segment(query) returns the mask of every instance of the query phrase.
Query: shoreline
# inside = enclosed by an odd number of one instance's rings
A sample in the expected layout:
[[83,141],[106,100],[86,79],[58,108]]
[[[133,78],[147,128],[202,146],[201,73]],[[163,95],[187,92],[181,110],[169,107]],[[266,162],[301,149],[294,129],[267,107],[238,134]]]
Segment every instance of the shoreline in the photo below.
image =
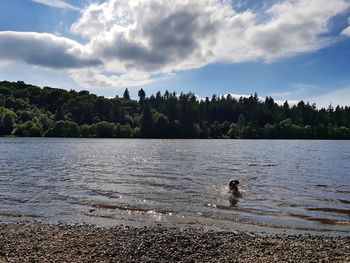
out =
[[171,137],[167,138],[159,137],[151,137],[147,138],[141,137],[56,137],[34,136],[28,136],[6,135],[0,135],[0,138],[21,138],[38,139],[42,138],[43,139],[104,139],[111,140],[115,139],[126,140],[204,140],[209,140],[216,141],[214,140],[235,141],[291,141],[350,141],[350,138],[341,139],[343,138],[198,138],[193,138],[181,137],[175,138]]
[[215,261],[226,262],[350,262],[350,237],[315,236],[309,235],[263,235],[256,233],[247,232],[206,230],[197,228],[175,228],[165,227],[161,225],[153,227],[133,227],[122,225],[109,228],[98,227],[93,225],[74,225],[60,224],[52,225],[36,223],[19,223],[15,224],[0,224],[0,263],[5,262],[211,262]]

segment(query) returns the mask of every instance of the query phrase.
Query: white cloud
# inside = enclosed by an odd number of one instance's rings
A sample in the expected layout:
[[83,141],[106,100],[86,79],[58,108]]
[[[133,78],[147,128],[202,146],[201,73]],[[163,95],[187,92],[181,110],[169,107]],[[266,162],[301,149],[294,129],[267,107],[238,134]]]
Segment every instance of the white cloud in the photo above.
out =
[[32,65],[44,67],[60,69],[75,68],[92,66],[96,66],[102,63],[97,59],[89,58],[89,55],[80,44],[72,40],[65,38],[56,36],[52,34],[43,33],[3,31],[4,32],[0,32],[0,59],[3,61],[20,61]]
[[65,9],[73,10],[76,11],[80,11],[80,8],[77,7],[67,3],[61,0],[32,0],[33,2],[45,5],[56,8]]
[[132,71],[147,75],[168,73],[197,68],[216,62],[236,63],[259,60],[269,62],[298,54],[317,50],[332,43],[332,38],[321,37],[321,35],[328,32],[328,22],[335,16],[345,11],[350,5],[343,0],[295,0],[279,2],[271,6],[261,13],[255,13],[249,10],[239,13],[234,10],[230,0],[176,0],[172,1],[164,0],[111,0],[101,4],[93,4],[83,11],[79,20],[72,25],[72,32],[84,36],[89,43],[88,47],[92,53],[103,60],[107,70],[116,70],[120,75]]
[[308,101],[313,102],[315,102],[318,108],[328,108],[329,104],[336,108],[337,105],[344,106],[349,106],[350,92],[350,87],[346,87],[344,88],[335,90],[325,94],[324,95],[316,96],[309,98]]
[[[300,100],[293,100],[285,98],[285,99],[274,100],[274,102],[278,104],[278,105],[282,105],[287,101],[290,107],[291,106],[297,105]],[[242,98],[248,98],[252,96],[254,94],[249,95],[245,94],[237,94],[229,93],[231,94],[225,94],[217,97],[219,97],[224,96],[222,97],[227,98],[228,95],[230,95],[232,99],[233,98],[237,100],[241,99]],[[267,97],[259,96],[258,95],[258,100],[262,102],[264,102],[266,98]],[[197,100],[201,101],[199,100],[205,101],[205,98],[204,98],[197,96],[196,95]]]
[[[342,35],[346,36],[350,36],[350,26],[348,27],[341,32]],[[348,22],[350,25],[350,18],[348,18]]]
[[345,11],[350,5],[344,1],[316,0],[295,0],[293,1],[286,1],[275,4],[266,10],[266,14],[270,15],[270,19],[266,22],[250,27],[247,31],[248,38],[252,46],[261,52],[261,56],[266,60],[273,60],[301,53],[317,50],[330,44],[333,39],[320,37],[321,34],[328,32],[328,24],[331,18]]
[[[300,100],[286,99],[287,95],[284,99],[275,100],[273,101],[279,105],[283,105],[285,102],[286,101],[288,102],[289,106],[297,105]],[[248,98],[253,95],[244,95],[234,94],[230,94],[231,96],[232,97],[238,100],[242,97],[243,98]],[[265,101],[266,97],[260,96],[258,96],[258,99],[263,102]],[[225,97],[228,95],[224,95]]]
[[[346,0],[291,0],[279,1],[262,10],[238,12],[234,9],[233,0],[126,0],[109,0],[101,4],[95,3],[82,10],[80,18],[72,25],[71,31],[85,39],[85,44],[83,45],[65,38],[44,37],[40,42],[43,49],[29,49],[25,54],[24,47],[17,44],[14,47],[17,59],[22,56],[22,62],[44,66],[53,66],[49,58],[38,61],[45,48],[49,50],[47,54],[51,55],[55,46],[56,59],[60,51],[71,62],[64,65],[63,61],[59,67],[77,68],[85,58],[88,66],[100,60],[102,65],[71,71],[71,75],[80,85],[97,86],[103,85],[110,86],[134,86],[147,84],[162,76],[180,71],[197,68],[216,62],[237,63],[257,60],[267,62],[271,62],[298,54],[317,50],[331,44],[335,40],[324,35],[328,32],[328,24],[332,18],[346,11],[350,5]],[[62,1],[34,0],[56,7],[69,8],[68,4]],[[23,33],[27,39],[26,43],[18,37],[20,43],[31,46],[38,42],[39,34],[28,39],[27,33]],[[7,50],[11,51],[11,47],[7,45]],[[7,60],[10,56],[2,55]],[[37,59],[31,60],[32,55]],[[53,47],[45,43],[52,43]]]
[[34,67],[30,65],[22,63],[12,62],[7,62],[6,66],[0,64],[0,80],[15,81],[22,80],[26,82],[34,85],[43,87],[45,86],[49,86],[57,88],[81,90],[83,88],[79,86],[68,76],[67,71],[40,67]]
[[121,74],[104,74],[103,70],[93,69],[84,69],[80,70],[70,70],[70,76],[77,82],[82,86],[91,88],[98,87],[112,87],[110,86],[119,87],[130,87],[141,86],[149,84],[154,81],[149,74],[140,72],[136,73],[132,72]]
[[342,35],[349,36],[350,36],[350,25],[349,27],[345,29],[342,31]]
[[282,100],[274,100],[275,102],[276,103],[281,106],[287,101],[288,105],[291,107],[298,104],[300,101],[301,100],[291,100],[286,99]]
[[288,90],[283,92],[277,92],[271,93],[271,96],[274,98],[280,99],[293,98],[300,98],[305,97],[312,92],[317,91],[315,90],[320,90],[320,88],[316,86],[302,83],[298,83],[291,85],[292,90]]

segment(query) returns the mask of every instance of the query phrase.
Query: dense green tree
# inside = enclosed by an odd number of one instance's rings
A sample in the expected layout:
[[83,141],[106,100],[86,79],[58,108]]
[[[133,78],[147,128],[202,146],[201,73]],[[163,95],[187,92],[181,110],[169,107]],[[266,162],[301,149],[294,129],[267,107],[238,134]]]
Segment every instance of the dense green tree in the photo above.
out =
[[10,135],[13,129],[14,129],[15,123],[17,117],[15,113],[12,111],[8,109],[2,108],[0,108],[0,135]]
[[1,94],[6,97],[6,96],[10,96],[12,95],[12,91],[8,88],[3,86],[0,86],[0,94]]
[[111,138],[115,137],[115,128],[116,130],[115,124],[109,122],[103,121],[96,124],[96,136],[102,138]]
[[167,138],[171,137],[171,128],[170,123],[168,119],[164,114],[160,113],[157,112],[155,115],[154,119],[155,119],[154,123],[154,127],[156,135],[156,137],[161,138]]
[[64,117],[64,113],[61,107],[59,107],[56,111],[54,116],[55,118],[53,119],[57,122],[58,121],[64,120],[65,116]]
[[141,134],[140,129],[139,127],[135,127],[132,131],[132,138],[140,138]]
[[250,124],[248,124],[248,125],[242,128],[241,131],[241,138],[244,139],[255,139],[260,137],[259,130],[258,130],[253,126]]
[[18,121],[23,123],[29,121],[33,120],[34,116],[34,112],[26,110],[27,111],[21,111],[17,112],[17,115],[19,115],[18,120]]
[[84,138],[89,138],[94,136],[94,132],[91,126],[86,124],[85,124],[81,126],[80,127],[80,136]]
[[142,115],[140,131],[143,138],[148,138],[152,137],[153,133],[153,129],[154,123],[153,116],[151,112],[151,109],[149,104],[146,104],[143,110]]
[[5,95],[4,97],[1,93],[0,96],[0,107],[3,107],[5,103]]
[[80,137],[79,126],[74,122],[70,121],[66,121],[60,120],[62,121],[55,122],[53,129],[53,136],[56,137]]
[[110,99],[91,94],[87,91],[80,91],[57,89],[47,87],[41,88],[21,82],[12,82],[2,81],[0,85],[0,135],[33,136],[80,137],[157,138],[255,138],[280,139],[287,138],[308,139],[312,138],[325,139],[350,139],[350,108],[338,106],[318,109],[315,104],[301,101],[295,105],[289,105],[287,100],[283,105],[279,105],[270,97],[260,100],[256,93],[246,97],[236,98],[230,95],[224,96],[213,95],[211,99],[208,97],[203,100],[199,99],[192,93],[178,93],[166,91],[163,95],[160,91],[147,97],[143,88],[139,92],[139,101],[131,100],[127,88],[122,98],[117,97]]
[[38,119],[39,125],[42,129],[44,131],[45,131],[52,127],[54,123],[52,116],[52,114],[48,113],[44,114],[41,114]]
[[121,127],[121,136],[119,137],[124,138],[131,138],[132,136],[133,130],[129,124],[128,123],[126,124],[125,125]]
[[27,121],[22,124],[19,124],[15,129],[13,132],[14,135],[26,137],[41,137],[42,135],[42,131],[38,125],[32,121]]
[[242,112],[239,116],[237,124],[238,128],[237,126],[238,130],[238,136],[241,138],[243,138],[242,134],[243,132],[243,130],[246,124],[245,123],[245,117],[243,113]]
[[239,136],[239,129],[237,125],[238,124],[232,123],[230,126],[230,128],[227,135],[228,135],[229,138],[234,139],[238,138]]
[[273,125],[268,123],[264,126],[263,131],[263,138],[268,139],[275,139],[279,138],[278,133],[278,132],[275,125]]
[[12,97],[8,97],[5,99],[4,106],[4,107],[9,109],[14,110],[16,106],[16,102],[14,98]]

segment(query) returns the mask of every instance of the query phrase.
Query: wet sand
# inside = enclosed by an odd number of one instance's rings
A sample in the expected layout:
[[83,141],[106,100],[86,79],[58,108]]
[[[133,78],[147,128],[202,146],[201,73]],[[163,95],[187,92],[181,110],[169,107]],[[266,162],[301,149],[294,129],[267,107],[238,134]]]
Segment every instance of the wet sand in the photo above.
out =
[[110,228],[101,228],[89,225],[74,225],[11,224],[7,225],[0,225],[0,263],[5,262],[350,262],[350,237],[333,237],[302,235],[265,235],[250,233],[240,233],[233,231],[210,231],[192,228],[183,229],[159,227],[147,227],[137,228],[126,226],[121,226]]

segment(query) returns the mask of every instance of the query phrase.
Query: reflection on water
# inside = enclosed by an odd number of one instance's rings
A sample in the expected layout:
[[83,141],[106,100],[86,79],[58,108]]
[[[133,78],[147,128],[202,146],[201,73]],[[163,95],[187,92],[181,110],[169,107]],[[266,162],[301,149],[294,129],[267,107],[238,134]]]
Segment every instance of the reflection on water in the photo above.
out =
[[[22,220],[39,220],[45,222],[56,222],[61,221],[71,223],[84,222],[102,225],[111,225],[127,222],[136,224],[161,223],[173,225],[197,225],[222,228],[259,227],[321,231],[330,231],[337,234],[350,234],[350,141],[295,141],[185,140],[132,140],[0,138],[0,221],[11,222]],[[242,197],[234,198],[228,192],[228,182],[232,179],[239,180]]]

